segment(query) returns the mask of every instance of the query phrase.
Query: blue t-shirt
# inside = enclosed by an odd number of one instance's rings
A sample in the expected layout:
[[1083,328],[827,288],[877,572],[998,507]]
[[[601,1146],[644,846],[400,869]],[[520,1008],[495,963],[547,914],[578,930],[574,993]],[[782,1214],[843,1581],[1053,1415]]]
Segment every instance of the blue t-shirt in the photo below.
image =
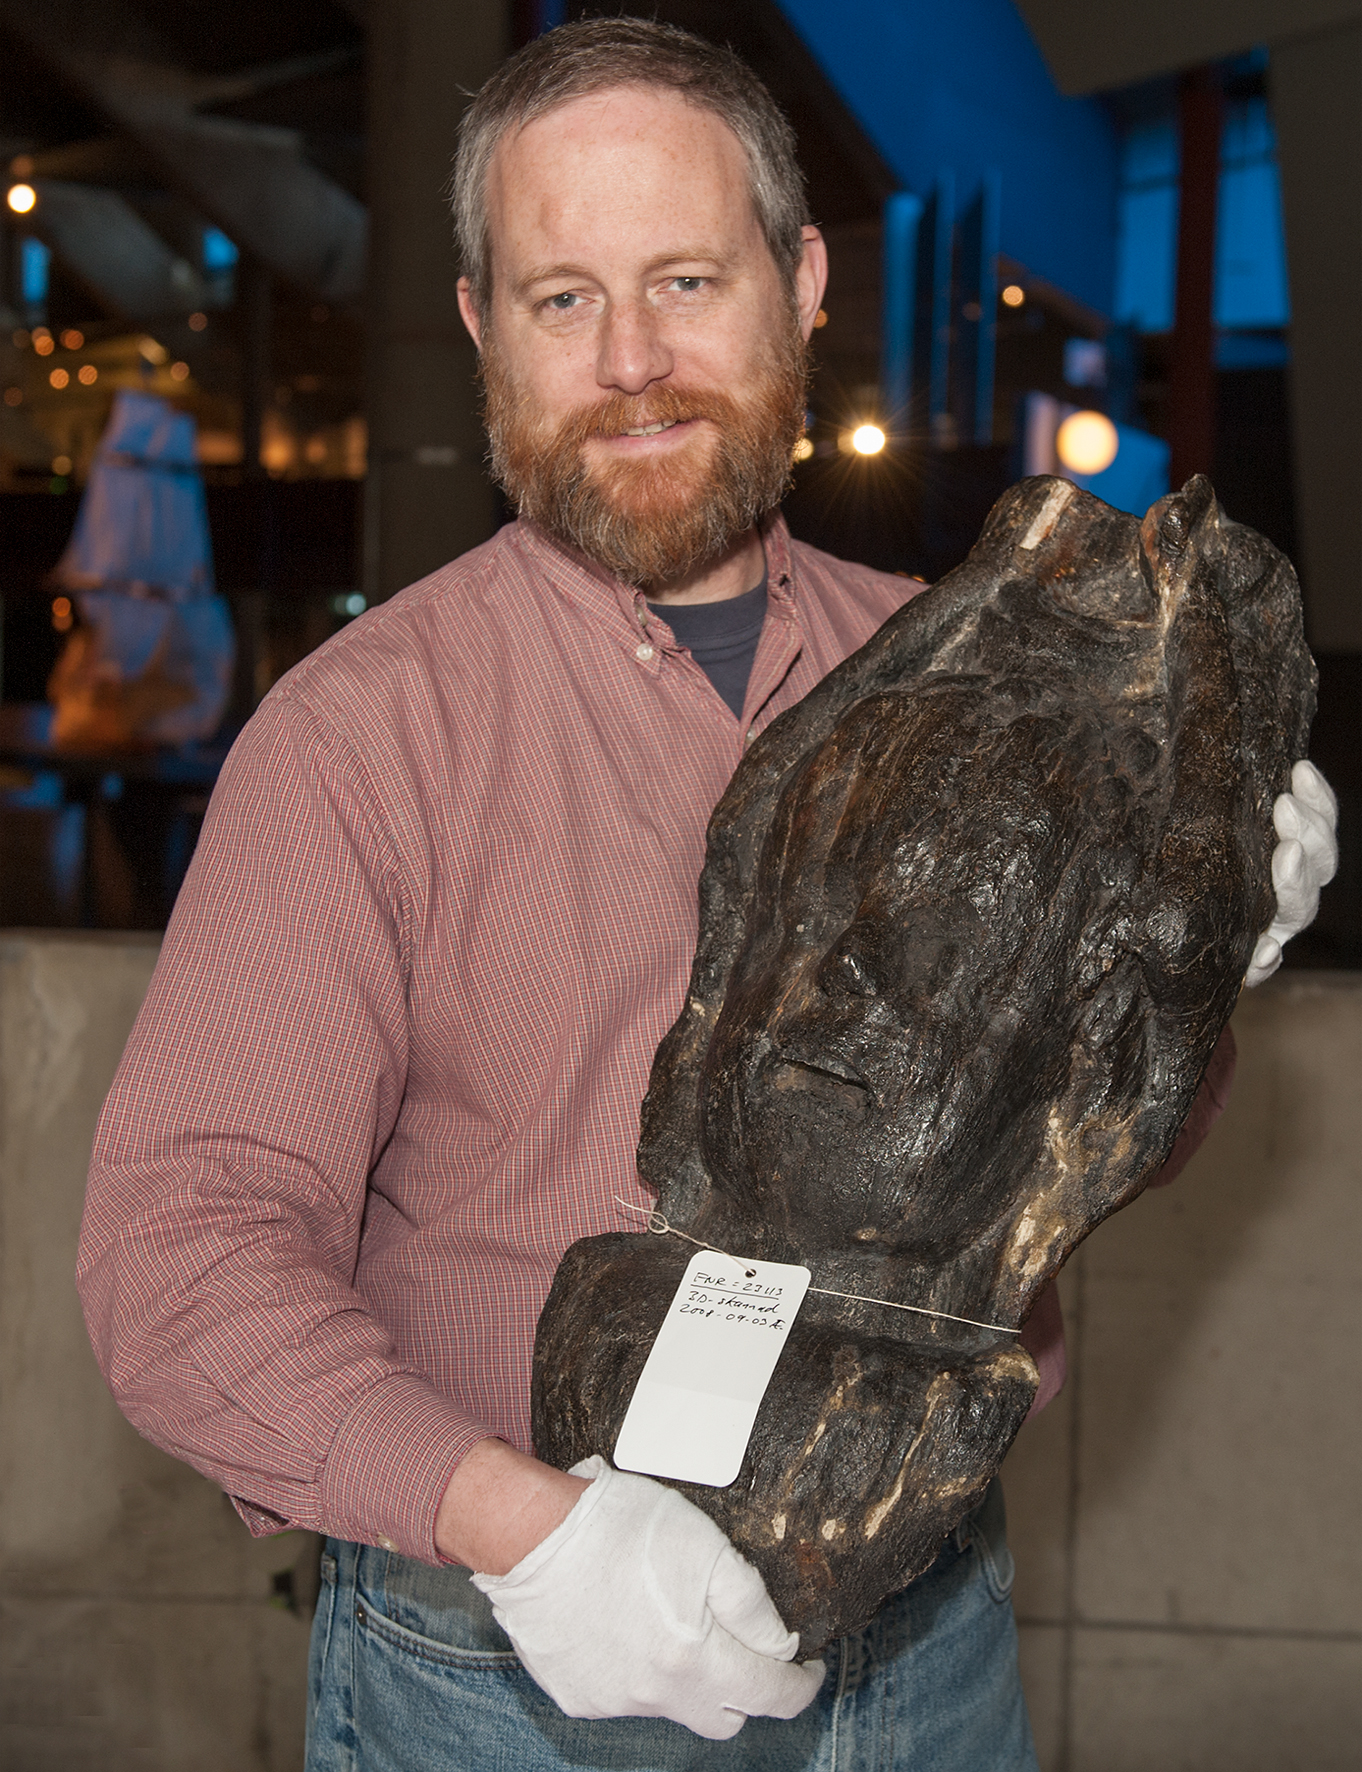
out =
[[679,646],[687,648],[736,717],[741,718],[743,703],[765,617],[767,600],[767,581],[765,577],[756,588],[735,598],[700,604],[649,604],[649,608],[670,627]]

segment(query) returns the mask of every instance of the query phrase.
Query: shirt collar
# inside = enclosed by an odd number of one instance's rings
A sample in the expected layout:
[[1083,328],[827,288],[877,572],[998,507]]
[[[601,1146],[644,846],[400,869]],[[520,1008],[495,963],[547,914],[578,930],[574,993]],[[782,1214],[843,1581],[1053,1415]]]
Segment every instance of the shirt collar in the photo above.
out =
[[[512,543],[526,552],[562,596],[600,621],[614,627],[622,619],[632,644],[645,629],[641,617],[649,614],[642,591],[624,583],[576,549],[561,542],[531,522],[521,519],[510,526]],[[775,607],[787,620],[795,617],[793,560],[788,529],[782,514],[777,510],[762,521],[761,530],[768,574],[768,608]]]

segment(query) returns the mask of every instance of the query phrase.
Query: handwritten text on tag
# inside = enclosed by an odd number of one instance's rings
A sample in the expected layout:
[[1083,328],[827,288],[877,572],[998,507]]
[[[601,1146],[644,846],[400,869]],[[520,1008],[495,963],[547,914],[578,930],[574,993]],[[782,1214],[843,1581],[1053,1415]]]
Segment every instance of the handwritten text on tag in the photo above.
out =
[[615,1446],[614,1462],[620,1469],[723,1488],[736,1480],[759,1407],[784,1343],[807,1290],[811,1274],[804,1266],[733,1258],[713,1251],[702,1251],[689,1262],[643,1368]]

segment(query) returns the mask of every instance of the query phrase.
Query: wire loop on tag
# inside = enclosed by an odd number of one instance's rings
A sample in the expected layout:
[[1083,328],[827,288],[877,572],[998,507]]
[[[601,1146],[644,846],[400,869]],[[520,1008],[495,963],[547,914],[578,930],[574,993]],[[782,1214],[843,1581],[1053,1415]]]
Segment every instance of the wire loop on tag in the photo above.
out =
[[[944,1312],[883,1299],[831,1290],[810,1285],[808,1292],[855,1302],[881,1306],[1015,1336],[1021,1335],[1020,1329],[963,1317]],[[671,1225],[663,1213],[655,1208],[644,1208],[615,1196],[616,1203],[623,1208],[646,1218],[648,1231],[657,1235],[675,1235],[702,1249],[711,1249],[738,1265],[742,1265],[738,1258],[712,1244],[697,1239]]]

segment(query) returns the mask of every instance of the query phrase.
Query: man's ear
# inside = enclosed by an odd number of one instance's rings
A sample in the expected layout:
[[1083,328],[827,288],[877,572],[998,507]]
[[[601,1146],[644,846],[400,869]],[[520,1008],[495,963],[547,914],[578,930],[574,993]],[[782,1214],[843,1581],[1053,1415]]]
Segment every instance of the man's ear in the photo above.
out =
[[477,349],[481,351],[481,322],[474,299],[471,285],[467,277],[460,277],[457,286],[458,303],[462,319]]
[[812,225],[805,225],[802,230],[804,253],[795,275],[796,294],[802,332],[806,342],[811,336],[816,316],[820,309],[828,275],[828,257],[826,244],[819,229]]

